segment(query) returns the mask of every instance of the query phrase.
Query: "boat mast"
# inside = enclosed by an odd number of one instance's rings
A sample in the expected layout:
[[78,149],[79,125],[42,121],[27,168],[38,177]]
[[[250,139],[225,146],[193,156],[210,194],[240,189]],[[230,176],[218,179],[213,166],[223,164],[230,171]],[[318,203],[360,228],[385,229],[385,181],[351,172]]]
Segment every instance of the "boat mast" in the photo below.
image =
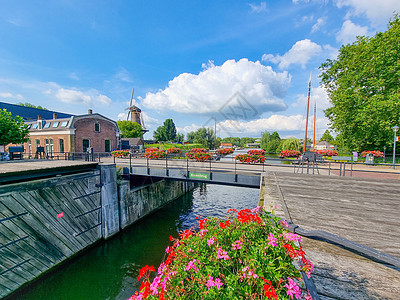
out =
[[311,73],[310,76],[309,82],[308,97],[307,108],[306,121],[306,125],[305,134],[304,145],[303,152],[305,152],[306,151],[307,139],[308,122],[309,112],[310,93],[311,87]]
[[316,126],[316,102],[315,100],[314,111],[314,121],[313,136],[313,150],[311,151],[315,152],[315,142],[316,142],[315,138]]

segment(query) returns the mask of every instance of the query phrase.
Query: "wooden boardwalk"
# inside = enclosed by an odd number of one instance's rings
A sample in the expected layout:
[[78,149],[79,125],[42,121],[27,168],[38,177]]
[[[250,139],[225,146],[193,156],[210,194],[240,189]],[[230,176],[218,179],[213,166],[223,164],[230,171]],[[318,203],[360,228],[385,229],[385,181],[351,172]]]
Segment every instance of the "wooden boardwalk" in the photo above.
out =
[[[318,176],[272,172],[264,174],[264,206],[268,209],[276,206],[275,213],[289,220],[307,230],[322,230],[391,255],[400,259],[400,181],[329,176]],[[315,265],[315,271],[312,277],[321,299],[399,299],[400,289],[400,269],[375,262],[331,244],[302,237],[302,246],[311,260]]]

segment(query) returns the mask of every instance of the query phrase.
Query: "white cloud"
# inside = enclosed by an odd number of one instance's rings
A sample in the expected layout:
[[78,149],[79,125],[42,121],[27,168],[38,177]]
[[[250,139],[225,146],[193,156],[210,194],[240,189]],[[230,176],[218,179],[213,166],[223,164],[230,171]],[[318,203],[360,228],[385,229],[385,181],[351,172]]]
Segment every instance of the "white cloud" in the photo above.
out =
[[[329,100],[328,94],[327,94],[325,89],[321,86],[317,86],[319,87],[312,87],[311,90],[311,94],[310,98],[311,100],[310,107],[314,107],[313,106],[316,101],[317,104],[318,114],[321,115],[323,114],[323,110],[327,109],[327,108],[331,107]],[[306,107],[307,99],[307,95],[305,94],[301,94],[297,95],[297,101],[291,105],[294,107],[299,107],[304,108]]]
[[259,61],[253,62],[246,59],[242,59],[238,61],[229,60],[220,66],[215,66],[212,62],[204,70],[197,75],[186,73],[181,74],[169,82],[168,87],[155,93],[147,93],[144,99],[140,98],[141,102],[145,107],[162,111],[170,110],[182,113],[191,114],[205,114],[218,113],[232,96],[238,93],[258,111],[278,111],[285,110],[287,107],[283,100],[291,79],[287,72],[278,73],[273,71],[271,67],[262,65]]
[[[252,135],[259,135],[264,131],[270,131],[268,132],[278,131],[281,135],[285,132],[297,133],[299,138],[303,136],[306,121],[304,116],[297,114],[288,116],[280,115],[273,115],[267,118],[262,118],[248,122],[227,120],[217,124],[217,131],[222,136],[231,136],[243,134]],[[316,122],[316,127],[319,130],[324,130],[328,128],[328,120],[323,116],[317,117]],[[312,131],[313,128],[314,116],[309,116],[308,130]]]
[[157,125],[161,123],[159,120],[148,115],[146,112],[142,111],[142,116],[144,124],[147,129],[151,128],[155,125]]
[[71,104],[84,104],[85,106],[89,106],[99,104],[109,105],[112,102],[110,98],[106,96],[101,94],[96,90],[94,89],[84,92],[73,89],[68,89],[60,88],[56,91],[55,96],[56,98],[63,102]]
[[23,98],[24,97],[20,94],[13,94],[9,92],[4,92],[6,93],[0,93],[0,97],[3,98],[15,99],[22,100]]
[[70,73],[69,77],[74,80],[78,80],[76,81],[80,80],[80,79],[76,73],[72,72],[73,73]]
[[336,5],[340,8],[347,6],[351,9],[348,15],[365,15],[370,21],[376,25],[384,25],[388,23],[389,18],[393,16],[394,11],[400,12],[400,0],[382,0],[378,1],[364,0],[336,0]]
[[326,23],[326,17],[320,17],[322,18],[318,18],[316,23],[312,26],[311,33],[314,33],[320,30],[322,26],[324,26]]
[[298,41],[294,44],[290,50],[283,55],[279,55],[265,54],[261,57],[263,61],[269,61],[278,65],[280,69],[285,69],[289,67],[293,64],[297,64],[301,65],[304,70],[307,63],[312,57],[320,54],[322,50],[321,46],[313,42],[308,39],[303,39],[305,40]]
[[261,2],[259,5],[251,3],[249,3],[250,9],[251,7],[251,12],[257,13],[266,12],[267,10],[266,6],[266,2]]
[[182,133],[186,134],[190,132],[196,131],[202,127],[195,124],[192,124],[187,126],[181,127],[177,127],[177,131],[180,133]]
[[117,117],[118,121],[128,120],[127,119],[127,113],[119,113]]
[[117,72],[114,76],[115,79],[126,82],[131,83],[132,81],[131,74],[125,69],[123,68]]
[[342,27],[336,36],[337,41],[346,44],[354,42],[356,38],[356,36],[362,36],[369,35],[368,31],[368,27],[361,26],[354,24],[351,20],[347,20],[343,23]]

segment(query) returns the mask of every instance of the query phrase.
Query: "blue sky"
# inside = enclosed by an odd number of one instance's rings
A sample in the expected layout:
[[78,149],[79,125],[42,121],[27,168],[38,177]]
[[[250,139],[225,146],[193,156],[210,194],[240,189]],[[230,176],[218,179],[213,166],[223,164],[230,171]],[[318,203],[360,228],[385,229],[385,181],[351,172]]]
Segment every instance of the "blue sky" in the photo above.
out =
[[[263,131],[278,131],[281,137],[304,137],[308,79],[312,77],[311,108],[317,101],[317,138],[329,127],[323,112],[329,105],[328,97],[319,84],[318,67],[328,58],[335,58],[341,45],[353,42],[357,35],[373,35],[378,31],[384,31],[394,11],[400,12],[400,0],[294,0],[250,2],[246,1],[127,1],[83,1],[79,0],[35,1],[15,1],[1,1],[0,7],[0,101],[12,103],[27,102],[53,110],[76,114],[85,114],[89,108],[114,120],[126,118],[126,109],[133,87],[136,104],[143,110],[145,125],[150,131],[144,138],[152,139],[152,132],[168,118],[172,118],[181,134],[206,126],[217,126],[217,136],[246,136],[259,137]],[[310,109],[311,123],[314,114]]]

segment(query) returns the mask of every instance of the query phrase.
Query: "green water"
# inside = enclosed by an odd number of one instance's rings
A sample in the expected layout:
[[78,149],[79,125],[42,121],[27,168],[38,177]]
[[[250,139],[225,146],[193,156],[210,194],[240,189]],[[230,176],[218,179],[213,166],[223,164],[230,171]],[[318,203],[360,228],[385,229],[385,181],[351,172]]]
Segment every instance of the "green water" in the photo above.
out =
[[200,215],[207,217],[215,216],[222,217],[226,215],[226,211],[230,208],[240,209],[245,208],[253,208],[257,206],[259,190],[254,189],[217,185],[207,185],[203,184],[189,193],[137,223],[111,239],[97,245],[38,281],[16,295],[12,299],[32,299],[36,300],[71,299],[128,299],[139,287],[137,277],[140,269],[145,265],[153,265],[158,267],[164,257],[165,249],[168,245],[170,235],[176,237],[179,231],[197,226],[196,217]]

